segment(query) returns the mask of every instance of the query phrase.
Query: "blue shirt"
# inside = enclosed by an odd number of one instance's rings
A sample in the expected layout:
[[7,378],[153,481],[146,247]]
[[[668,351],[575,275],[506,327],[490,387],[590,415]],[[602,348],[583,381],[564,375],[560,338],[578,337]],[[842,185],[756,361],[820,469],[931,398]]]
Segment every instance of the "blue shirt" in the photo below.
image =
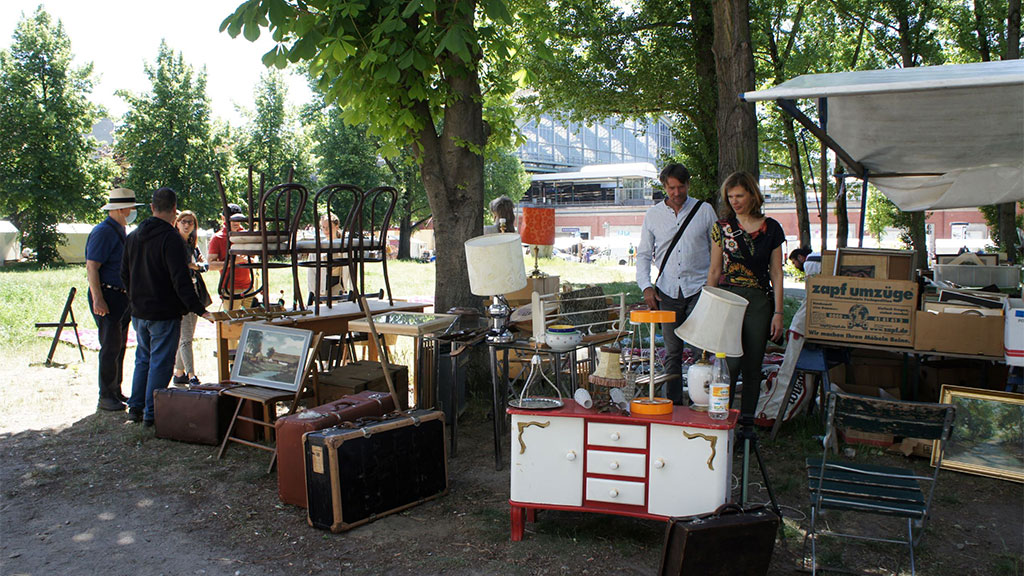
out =
[[126,236],[125,228],[109,216],[104,221],[94,227],[88,237],[85,252],[86,260],[100,263],[99,278],[101,283],[121,288],[124,288],[121,276],[121,266]]
[[699,292],[706,283],[710,265],[711,229],[716,219],[714,210],[706,201],[697,206],[698,200],[689,196],[677,215],[672,208],[661,202],[649,208],[645,215],[641,231],[641,240],[636,252],[636,280],[641,291],[652,285],[652,267],[660,266],[668,247],[680,226],[692,210],[699,209],[675,246],[657,283],[657,288],[670,297],[675,298],[689,297]]

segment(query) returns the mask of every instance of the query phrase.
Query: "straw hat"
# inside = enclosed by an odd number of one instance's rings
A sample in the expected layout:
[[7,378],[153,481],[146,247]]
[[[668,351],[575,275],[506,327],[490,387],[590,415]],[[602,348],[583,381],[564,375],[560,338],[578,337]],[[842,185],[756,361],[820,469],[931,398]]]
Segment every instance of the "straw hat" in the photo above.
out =
[[101,208],[103,210],[114,210],[126,208],[130,208],[144,205],[141,203],[137,203],[134,190],[124,188],[118,188],[111,191],[108,199],[108,203]]

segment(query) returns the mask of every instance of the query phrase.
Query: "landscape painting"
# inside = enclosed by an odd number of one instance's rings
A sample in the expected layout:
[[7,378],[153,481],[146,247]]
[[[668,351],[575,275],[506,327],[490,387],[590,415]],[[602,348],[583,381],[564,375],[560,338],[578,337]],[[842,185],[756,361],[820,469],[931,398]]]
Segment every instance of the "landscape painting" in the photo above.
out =
[[305,330],[247,323],[244,327],[238,346],[240,353],[233,367],[231,379],[237,382],[290,391],[298,390],[301,383],[312,332]]
[[[1016,481],[1024,483],[1024,395],[956,386],[942,386],[941,402],[953,404],[957,409],[951,438],[946,445],[946,450],[941,463],[942,468]],[[937,455],[933,452],[933,466],[937,460]]]

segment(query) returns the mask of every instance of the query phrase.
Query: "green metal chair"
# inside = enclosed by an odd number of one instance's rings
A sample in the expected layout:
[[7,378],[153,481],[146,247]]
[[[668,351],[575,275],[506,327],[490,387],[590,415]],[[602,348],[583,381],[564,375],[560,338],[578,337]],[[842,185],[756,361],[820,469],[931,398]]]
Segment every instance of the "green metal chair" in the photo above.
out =
[[[911,573],[915,575],[914,548],[920,541],[928,518],[945,444],[949,440],[956,409],[952,405],[888,400],[835,392],[828,395],[823,455],[807,458],[807,467],[811,505],[810,529],[806,537],[811,545],[812,575],[817,573],[817,539],[821,536],[833,536],[892,543],[906,544],[909,548]],[[936,441],[935,446],[934,471],[929,477],[919,474],[910,469],[827,459],[838,429],[849,429]],[[906,519],[906,539],[885,538],[861,533],[853,534],[818,529],[818,523],[823,512],[830,509],[853,513],[882,515]]]

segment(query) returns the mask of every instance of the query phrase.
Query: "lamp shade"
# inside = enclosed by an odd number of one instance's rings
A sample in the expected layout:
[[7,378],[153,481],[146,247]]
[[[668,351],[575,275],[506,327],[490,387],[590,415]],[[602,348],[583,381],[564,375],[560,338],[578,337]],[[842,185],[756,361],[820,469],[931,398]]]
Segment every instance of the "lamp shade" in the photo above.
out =
[[521,237],[517,234],[503,233],[479,236],[466,241],[465,248],[471,292],[479,296],[493,296],[505,294],[525,288],[527,282]]
[[675,334],[687,343],[707,351],[725,354],[729,357],[738,357],[743,355],[741,336],[744,313],[749,301],[724,289],[712,287],[704,287],[693,310],[685,321],[675,330]]
[[550,208],[524,207],[523,210],[523,223],[521,232],[523,243],[534,245],[553,245],[555,237],[555,210]]

